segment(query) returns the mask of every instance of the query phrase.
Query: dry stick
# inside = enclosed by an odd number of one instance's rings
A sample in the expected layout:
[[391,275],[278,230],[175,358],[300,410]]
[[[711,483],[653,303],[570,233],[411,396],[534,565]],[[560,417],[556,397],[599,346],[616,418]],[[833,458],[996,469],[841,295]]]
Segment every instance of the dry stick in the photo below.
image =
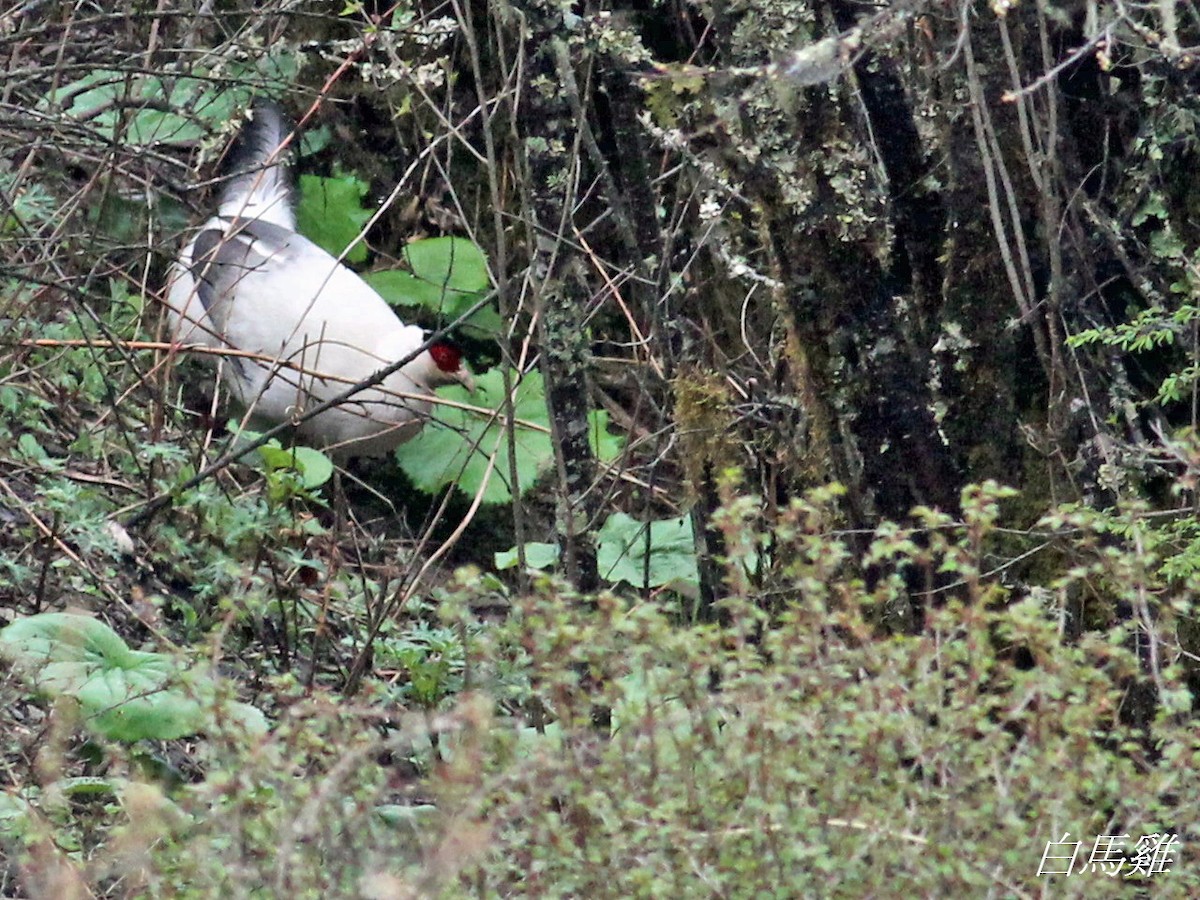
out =
[[1077,63],[1091,52],[1098,44],[1111,42],[1115,21],[1106,24],[1104,28],[1078,48],[1070,53],[1061,63],[1050,68],[1041,76],[1026,86],[1015,85],[1013,89],[1002,94],[1001,102],[1013,102],[1038,91],[1055,80],[1059,74]]
[[487,466],[478,489],[469,509],[453,532],[423,564],[399,600],[397,607],[402,606],[412,597],[425,574],[442,557],[456,544],[477,513],[495,467],[496,461],[504,435],[500,432],[497,436],[496,444],[489,456]]
[[[454,531],[405,585],[392,594],[378,620],[373,625],[364,646],[369,647],[384,622],[409,600],[430,568],[454,546],[475,516],[494,471],[501,440],[507,435],[510,454],[514,452],[516,444],[513,431],[516,424],[524,422],[515,418],[515,394],[517,386],[510,381],[509,370],[505,369],[505,400],[495,411],[485,411],[489,417],[489,426],[500,417],[504,418],[506,429],[497,439],[497,443],[490,456],[479,487],[471,505]],[[450,496],[448,492],[444,497],[429,526],[422,535],[413,555],[419,555],[431,540],[434,527],[448,507]],[[367,657],[365,650],[355,660],[347,681],[347,692],[353,693],[361,676]],[[519,358],[514,365],[523,372],[530,353],[530,335],[526,335]],[[520,489],[514,471],[511,490],[515,502]],[[479,450],[478,440],[470,450],[471,455]],[[518,544],[519,558],[523,561],[522,544]],[[550,434],[549,428],[537,426],[539,430]],[[481,441],[486,431],[479,436]]]
[[[966,63],[972,120],[983,167],[989,203],[989,210],[1000,254],[1011,289],[1021,314],[1021,321],[1030,323],[1039,361],[1049,376],[1051,369],[1049,352],[1045,335],[1033,322],[1033,312],[1030,293],[1033,285],[1022,281],[1021,274],[1028,271],[1027,264],[1019,270],[1008,241],[1006,224],[1001,204],[1001,193],[997,174],[1004,172],[1002,160],[994,159],[990,120],[986,119],[987,108],[974,58],[969,26],[962,43]],[[1016,229],[1015,242],[1019,249],[1024,246],[1018,218],[1013,225]]]
[[[999,32],[1013,90],[1002,97],[1002,102],[1012,102],[1017,113],[1019,127],[1018,131],[1028,165],[1031,180],[1039,194],[1049,189],[1044,185],[1041,170],[1036,163],[1043,158],[1044,150],[1040,134],[1035,135],[1030,123],[1033,113],[1031,100],[1021,93],[1021,73],[1006,21],[1002,17],[998,22]],[[1038,138],[1039,147],[1034,148],[1034,137]],[[1051,132],[1049,139],[1054,141],[1054,136]]]
[[[411,599],[428,571],[455,546],[478,512],[492,475],[501,443],[505,436],[503,432],[497,435],[496,445],[489,456],[487,465],[471,505],[453,531],[425,561],[402,589],[398,589],[386,603],[381,614],[373,623],[360,652],[354,661],[346,682],[346,691],[350,694],[355,693],[369,657],[368,651],[383,625]],[[422,552],[429,540],[433,527],[432,523],[415,550],[416,555]],[[447,508],[450,493],[446,493],[433,521],[438,522]],[[477,444],[472,452],[479,448]],[[410,567],[405,574],[412,571]]]
[[[509,302],[508,251],[504,218],[503,192],[500,181],[501,166],[493,126],[500,114],[503,103],[508,103],[509,123],[514,122],[522,81],[520,72],[503,65],[502,87],[497,91],[492,105],[485,89],[484,68],[476,36],[476,28],[470,2],[451,1],[467,51],[467,57],[471,67],[481,121],[481,131],[486,159],[487,185],[491,201],[496,261],[494,276],[501,314],[506,313]],[[518,558],[518,587],[522,590],[528,589],[527,562],[525,553],[526,535],[525,510],[520,497],[512,381],[510,369],[503,370],[505,427],[508,439],[506,458],[509,481],[512,486],[511,505],[513,532]],[[510,326],[500,344],[506,357],[512,357],[512,333],[520,305],[510,316]],[[521,66],[521,56],[511,57],[505,52],[502,35],[498,34],[499,50],[497,58],[503,60],[514,59],[517,66]],[[523,370],[533,324],[522,347],[519,368]]]
[[195,487],[247,454],[265,445],[268,441],[346,401],[364,389],[375,386],[413,360],[444,337],[450,330],[463,322],[493,299],[490,294],[478,301],[447,326],[434,332],[416,349],[401,359],[381,369],[337,395],[318,404],[293,420],[279,423],[245,445],[228,451],[217,460],[180,485],[147,501],[143,508],[128,518],[123,524],[127,529],[141,525],[161,509],[171,503],[176,496]]
[[620,288],[604,268],[604,262],[587,241],[583,233],[576,229],[575,233],[579,245],[593,262],[594,271],[599,275],[623,314],[635,339],[635,347],[640,350],[645,349],[647,361],[661,379],[666,379],[663,365],[650,349],[650,340],[644,335],[630,309],[621,295]]
[[[71,339],[22,339],[12,344],[21,347],[61,348],[84,347],[104,349],[169,351],[213,356],[246,358],[277,366],[279,371],[289,371],[327,381],[339,381],[358,390],[362,384],[347,378],[289,362],[268,354],[231,348],[215,348],[204,345],[184,344],[156,341]],[[402,391],[387,391],[388,395],[399,399],[428,400],[435,404],[474,413],[492,415],[494,410],[426,394]],[[528,429],[548,434],[550,429],[533,421],[517,418],[514,423]],[[311,418],[307,414],[296,422]],[[458,320],[445,330],[451,329]]]
[[169,351],[191,353],[224,357],[243,357],[273,364],[277,362],[277,357],[255,351],[249,351],[228,347],[213,347],[197,344],[182,344],[166,341],[116,340],[100,341],[85,339],[23,339],[15,342],[16,346],[49,348],[92,347],[116,349]]
[[[341,381],[355,391],[372,386],[372,382],[351,382],[343,377],[307,369],[259,352],[227,348],[216,348],[203,345],[177,345],[170,342],[121,340],[66,339],[24,339],[14,342],[14,346],[49,348],[87,347],[105,349],[170,351],[222,357],[246,358],[277,365],[287,369],[329,380]],[[492,417],[496,417],[496,410],[435,396],[401,391],[390,391],[390,395],[402,399],[429,401],[435,405]],[[550,430],[546,425],[513,416],[510,423],[532,431],[549,434]],[[524,369],[530,346],[527,341],[517,362],[517,369]],[[625,473],[618,473],[623,480],[645,487],[644,483]],[[297,424],[319,414],[316,409],[295,420]],[[474,306],[464,314],[470,316],[479,306]],[[444,330],[429,339],[435,343]],[[328,402],[335,403],[341,402],[340,396]],[[455,320],[447,330],[461,321]],[[295,427],[290,421],[286,427]],[[128,489],[133,489],[128,485],[121,484]]]

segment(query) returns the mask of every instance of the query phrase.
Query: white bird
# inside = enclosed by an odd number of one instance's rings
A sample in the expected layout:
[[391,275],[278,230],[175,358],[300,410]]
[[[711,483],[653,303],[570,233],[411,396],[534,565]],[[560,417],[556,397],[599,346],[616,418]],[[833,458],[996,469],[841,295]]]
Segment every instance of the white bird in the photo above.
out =
[[[258,102],[228,153],[222,170],[226,175],[216,216],[208,220],[182,252],[171,273],[166,300],[175,341],[244,352],[224,360],[221,377],[258,425],[298,420],[305,411],[412,354],[428,339],[421,327],[404,324],[370,285],[324,250],[296,232],[292,182],[284,146],[292,131],[274,103]],[[374,387],[362,389],[346,401],[297,425],[299,438],[344,457],[381,455],[415,436],[428,417],[434,388],[458,382],[473,392],[474,384],[457,347],[438,341]]]

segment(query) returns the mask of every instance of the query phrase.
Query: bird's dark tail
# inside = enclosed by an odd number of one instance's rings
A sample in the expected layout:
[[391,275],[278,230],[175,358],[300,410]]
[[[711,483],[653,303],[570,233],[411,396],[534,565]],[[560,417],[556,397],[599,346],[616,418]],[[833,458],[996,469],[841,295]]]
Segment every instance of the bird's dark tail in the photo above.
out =
[[281,149],[283,143],[293,131],[293,125],[273,101],[260,99],[255,102],[244,125],[227,152],[221,167],[222,185],[219,209],[221,216],[260,219],[294,231],[293,184],[290,162],[292,146]]

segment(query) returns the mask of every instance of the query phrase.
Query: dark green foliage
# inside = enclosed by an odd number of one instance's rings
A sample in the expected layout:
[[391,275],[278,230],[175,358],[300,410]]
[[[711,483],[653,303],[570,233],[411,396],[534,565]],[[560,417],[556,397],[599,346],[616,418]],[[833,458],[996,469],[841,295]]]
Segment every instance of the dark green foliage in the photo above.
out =
[[343,175],[327,178],[310,175],[300,175],[300,201],[297,207],[297,222],[300,232],[332,255],[351,263],[363,263],[368,257],[367,245],[360,239],[363,227],[372,214],[360,205],[368,186],[353,175]]

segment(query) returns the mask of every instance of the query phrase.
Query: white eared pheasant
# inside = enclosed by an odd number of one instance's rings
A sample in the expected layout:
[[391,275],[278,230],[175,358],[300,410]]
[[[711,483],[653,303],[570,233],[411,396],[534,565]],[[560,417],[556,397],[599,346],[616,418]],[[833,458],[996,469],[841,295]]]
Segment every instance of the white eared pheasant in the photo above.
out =
[[[291,176],[282,145],[292,131],[276,105],[259,101],[226,156],[218,210],[182,252],[171,273],[167,302],[175,341],[249,352],[225,359],[222,378],[258,424],[296,421],[307,410],[412,354],[427,340],[422,328],[402,323],[383,299],[357,275],[324,250],[296,232]],[[360,391],[345,402],[297,425],[298,437],[343,457],[381,455],[416,435],[430,412],[433,388],[457,382],[473,391],[474,385],[456,346],[442,342],[434,344],[377,385]]]

